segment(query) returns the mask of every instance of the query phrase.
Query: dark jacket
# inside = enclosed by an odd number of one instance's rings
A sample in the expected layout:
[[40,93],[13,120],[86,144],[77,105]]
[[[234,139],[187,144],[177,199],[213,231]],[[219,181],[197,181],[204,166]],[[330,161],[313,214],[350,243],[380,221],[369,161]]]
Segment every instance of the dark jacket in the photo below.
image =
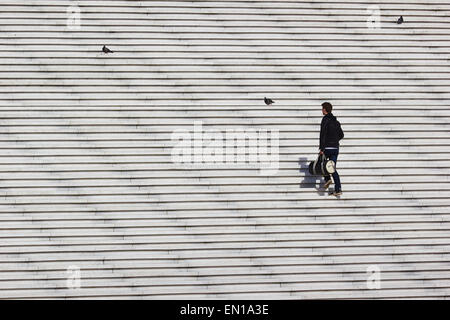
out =
[[340,123],[331,112],[323,117],[321,124],[320,137],[320,144],[319,149],[323,151],[327,147],[339,147],[339,142],[344,136]]

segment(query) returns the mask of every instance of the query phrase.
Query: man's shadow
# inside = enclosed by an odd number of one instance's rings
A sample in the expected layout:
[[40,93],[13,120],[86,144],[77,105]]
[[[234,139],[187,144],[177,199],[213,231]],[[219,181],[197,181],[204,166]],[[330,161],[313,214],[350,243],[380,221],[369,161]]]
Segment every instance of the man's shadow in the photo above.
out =
[[319,176],[314,176],[309,173],[309,164],[311,160],[309,160],[306,158],[301,157],[298,162],[299,164],[299,172],[303,175],[303,179],[300,183],[300,188],[314,188],[320,196],[326,195],[325,189],[321,188],[321,185],[323,178]]

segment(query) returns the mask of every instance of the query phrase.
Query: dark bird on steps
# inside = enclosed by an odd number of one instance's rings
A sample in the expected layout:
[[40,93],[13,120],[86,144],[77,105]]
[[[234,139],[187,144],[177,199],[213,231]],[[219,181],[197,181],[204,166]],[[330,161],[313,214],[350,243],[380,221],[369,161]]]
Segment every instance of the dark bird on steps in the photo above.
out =
[[400,16],[397,21],[397,24],[402,24],[404,21],[403,16]]
[[102,51],[106,54],[110,53],[114,53],[114,52],[105,46],[103,46]]
[[266,105],[270,105],[274,103],[275,102],[271,99],[264,97],[264,101]]

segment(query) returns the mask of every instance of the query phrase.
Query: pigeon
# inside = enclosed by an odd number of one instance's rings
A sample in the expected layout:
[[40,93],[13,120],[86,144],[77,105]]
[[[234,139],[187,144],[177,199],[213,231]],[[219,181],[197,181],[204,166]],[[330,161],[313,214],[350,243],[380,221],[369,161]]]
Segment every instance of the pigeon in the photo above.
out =
[[397,21],[397,24],[402,24],[404,21],[403,16],[400,16]]
[[264,101],[266,105],[270,105],[274,103],[275,102],[271,99],[264,97]]
[[114,53],[114,52],[105,46],[103,46],[102,51],[106,54],[110,53]]

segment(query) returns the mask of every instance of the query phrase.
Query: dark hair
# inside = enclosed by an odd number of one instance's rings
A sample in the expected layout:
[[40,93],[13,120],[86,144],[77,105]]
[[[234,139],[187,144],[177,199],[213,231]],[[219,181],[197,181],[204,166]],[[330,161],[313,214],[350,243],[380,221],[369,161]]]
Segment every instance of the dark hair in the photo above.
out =
[[322,108],[326,110],[327,113],[331,113],[332,112],[332,108],[333,108],[331,103],[327,102],[323,102],[325,103],[322,103]]

